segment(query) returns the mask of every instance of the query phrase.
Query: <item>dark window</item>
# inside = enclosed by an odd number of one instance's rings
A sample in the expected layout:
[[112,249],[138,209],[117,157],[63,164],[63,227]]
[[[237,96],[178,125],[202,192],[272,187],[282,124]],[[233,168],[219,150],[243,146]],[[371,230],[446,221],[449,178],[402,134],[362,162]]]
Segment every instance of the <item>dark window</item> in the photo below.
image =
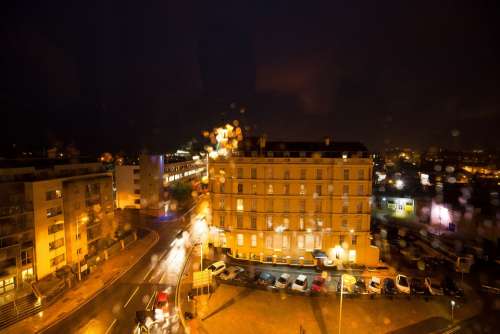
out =
[[47,209],[46,212],[47,218],[49,218],[57,216],[61,214],[62,214],[62,209],[59,205],[58,207],[55,207]]
[[139,189],[135,189],[134,192],[134,194],[140,194],[140,190]]
[[243,227],[243,216],[239,215],[235,218],[237,218],[237,227],[238,229],[242,229]]
[[61,198],[62,197],[62,193],[61,190],[53,190],[46,192],[46,199],[47,201]]
[[22,266],[24,266],[32,263],[33,251],[32,249],[28,249],[26,250],[22,250],[21,253],[21,260]]
[[239,183],[237,187],[238,194],[239,193],[243,193],[243,184]]
[[135,199],[134,202],[134,204],[140,204],[140,199]]

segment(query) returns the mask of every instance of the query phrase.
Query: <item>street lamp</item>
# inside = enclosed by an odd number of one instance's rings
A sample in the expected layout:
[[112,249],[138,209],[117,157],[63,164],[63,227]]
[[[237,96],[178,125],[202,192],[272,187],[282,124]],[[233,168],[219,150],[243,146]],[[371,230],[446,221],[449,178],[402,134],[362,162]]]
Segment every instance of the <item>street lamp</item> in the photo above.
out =
[[342,273],[341,278],[341,288],[340,301],[339,316],[339,320],[338,333],[341,334],[341,324],[342,312],[343,294],[343,288],[344,276]]
[[454,300],[452,300],[450,301],[451,307],[451,320],[452,324],[454,320],[454,310],[455,304],[456,304]]

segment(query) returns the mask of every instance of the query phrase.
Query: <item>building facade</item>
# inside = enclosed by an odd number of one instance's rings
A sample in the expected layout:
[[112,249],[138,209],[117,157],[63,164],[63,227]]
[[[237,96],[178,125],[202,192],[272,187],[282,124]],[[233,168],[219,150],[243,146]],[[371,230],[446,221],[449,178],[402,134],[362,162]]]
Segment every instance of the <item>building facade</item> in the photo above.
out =
[[212,225],[219,231],[213,242],[217,246],[229,249],[233,256],[251,260],[282,263],[314,263],[319,253],[325,264],[350,263],[373,265],[378,263],[378,248],[371,245],[370,230],[372,160],[364,146],[358,143],[326,143],[283,143],[271,142],[263,146],[254,142],[246,143],[232,157],[210,160],[209,167],[212,214]]
[[20,288],[23,284],[42,279],[67,266],[77,273],[86,272],[87,262],[109,238],[113,238],[115,229],[112,182],[112,174],[105,171],[101,163],[87,163],[85,164],[68,164],[38,167],[8,168],[0,169],[0,243],[0,278],[3,288],[0,293],[5,293],[13,289]]
[[119,208],[135,208],[154,215],[162,215],[169,210],[165,208],[168,204],[168,188],[172,185],[178,182],[187,182],[199,179],[206,172],[206,165],[200,160],[171,161],[162,155],[148,155],[144,154],[139,157],[139,165],[124,165],[115,167],[116,197],[116,206]]

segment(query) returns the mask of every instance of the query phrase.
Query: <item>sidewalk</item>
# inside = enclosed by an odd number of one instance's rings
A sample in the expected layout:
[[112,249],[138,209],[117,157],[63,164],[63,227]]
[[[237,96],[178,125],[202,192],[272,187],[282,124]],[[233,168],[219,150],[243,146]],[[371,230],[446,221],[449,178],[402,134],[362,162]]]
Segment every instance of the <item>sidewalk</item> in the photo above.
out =
[[38,332],[71,314],[124,274],[146,253],[158,242],[160,236],[155,232],[150,232],[147,236],[134,242],[129,248],[112,257],[99,266],[85,281],[64,293],[52,304],[36,315],[25,319],[5,329],[4,333],[33,333]]

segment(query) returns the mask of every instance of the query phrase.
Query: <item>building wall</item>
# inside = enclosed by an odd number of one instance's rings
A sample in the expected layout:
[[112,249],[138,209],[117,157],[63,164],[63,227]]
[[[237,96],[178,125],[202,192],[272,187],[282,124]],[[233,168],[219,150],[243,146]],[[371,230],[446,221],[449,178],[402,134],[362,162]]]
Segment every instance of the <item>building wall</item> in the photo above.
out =
[[162,209],[164,204],[163,191],[164,160],[162,155],[140,155],[140,178],[141,204],[141,209],[145,210],[158,211]]
[[[62,192],[63,188],[61,179],[52,179],[54,180],[39,181],[30,183],[32,195],[34,211],[35,243],[35,249],[37,274],[37,278],[40,279],[54,272],[58,269],[66,265],[66,256],[64,223],[64,210],[62,196]],[[47,192],[59,191],[60,197],[49,199],[47,196]]]
[[0,295],[11,292],[22,286],[22,282],[30,282],[34,276],[34,257],[33,252],[34,242],[33,219],[33,209],[31,201],[27,200],[24,183],[20,182],[14,183],[0,183]]
[[140,167],[137,165],[124,165],[120,166],[116,166],[115,169],[116,195],[116,206],[121,209],[128,208],[140,208]]
[[367,158],[293,158],[237,157],[235,158],[210,161],[211,196],[213,213],[212,224],[224,231],[220,234],[218,245],[230,248],[233,253],[246,258],[272,257],[296,259],[302,257],[311,259],[311,250],[321,249],[333,259],[370,265],[378,263],[378,248],[370,246],[371,176],[372,160]]

